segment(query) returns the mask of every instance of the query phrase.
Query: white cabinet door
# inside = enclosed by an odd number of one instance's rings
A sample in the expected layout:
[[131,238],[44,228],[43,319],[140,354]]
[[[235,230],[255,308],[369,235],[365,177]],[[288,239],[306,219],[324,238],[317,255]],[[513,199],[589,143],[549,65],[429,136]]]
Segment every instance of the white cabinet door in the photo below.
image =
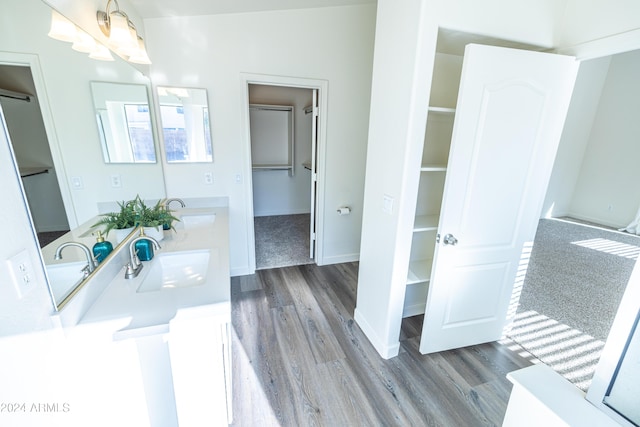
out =
[[523,247],[533,240],[577,71],[577,64],[572,57],[488,46],[468,45],[465,53],[439,228],[440,240],[436,247],[420,347],[422,354],[493,341],[500,339],[507,315],[513,286]]

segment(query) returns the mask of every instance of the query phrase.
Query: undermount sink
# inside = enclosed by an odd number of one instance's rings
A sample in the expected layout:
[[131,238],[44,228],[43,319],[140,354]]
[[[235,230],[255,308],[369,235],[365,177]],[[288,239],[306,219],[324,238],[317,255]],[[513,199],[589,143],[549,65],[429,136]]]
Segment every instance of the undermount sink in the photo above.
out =
[[196,286],[204,284],[206,279],[210,256],[210,250],[197,250],[195,251],[186,251],[178,252],[158,253],[152,262],[145,264],[145,268],[149,268],[148,272],[144,278],[142,283],[137,290],[138,293],[159,291],[164,289],[183,288]]
[[50,264],[46,266],[46,273],[53,293],[56,298],[63,298],[67,292],[76,287],[77,284],[85,278],[85,273],[83,270],[87,265],[86,261],[82,262],[74,262],[55,264]]
[[210,225],[214,223],[215,219],[215,214],[183,214],[180,216],[180,220],[185,229],[196,227],[204,225]]

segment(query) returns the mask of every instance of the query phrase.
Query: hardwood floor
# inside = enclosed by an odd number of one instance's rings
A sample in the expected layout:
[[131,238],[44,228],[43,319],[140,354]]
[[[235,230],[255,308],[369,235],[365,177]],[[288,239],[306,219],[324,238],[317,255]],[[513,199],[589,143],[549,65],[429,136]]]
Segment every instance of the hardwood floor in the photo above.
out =
[[353,319],[356,297],[358,263],[325,266],[307,265],[258,271],[255,275],[232,278],[233,426],[501,426],[511,388],[505,375],[509,372],[531,364],[499,343],[492,343],[429,355],[421,355],[418,349],[423,316],[404,319],[402,327],[400,355],[388,360],[382,359],[370,344]]

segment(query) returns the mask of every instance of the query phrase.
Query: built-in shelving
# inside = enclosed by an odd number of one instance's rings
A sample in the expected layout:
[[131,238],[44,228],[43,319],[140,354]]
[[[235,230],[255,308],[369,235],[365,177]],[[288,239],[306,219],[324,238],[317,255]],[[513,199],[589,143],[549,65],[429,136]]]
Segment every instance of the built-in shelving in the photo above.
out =
[[423,165],[422,165],[420,170],[423,172],[438,172],[445,171],[447,170],[447,166],[442,164],[425,164]]
[[409,266],[407,281],[407,285],[419,283],[428,282],[430,279],[431,272],[433,259],[429,258],[424,260],[416,260],[410,261]]
[[455,114],[455,108],[429,106],[427,110],[431,113],[450,114]]
[[432,88],[425,132],[415,212],[415,219],[411,244],[403,310],[403,317],[414,316],[424,313],[431,279],[433,259],[436,251],[436,242],[448,162],[456,110],[455,105],[457,97],[457,80],[454,76],[459,75],[457,59],[452,62],[450,57],[437,56],[434,68],[434,81],[438,81],[438,85]]
[[415,217],[413,232],[420,232],[427,231],[436,230],[438,225],[439,217],[438,215],[420,215]]

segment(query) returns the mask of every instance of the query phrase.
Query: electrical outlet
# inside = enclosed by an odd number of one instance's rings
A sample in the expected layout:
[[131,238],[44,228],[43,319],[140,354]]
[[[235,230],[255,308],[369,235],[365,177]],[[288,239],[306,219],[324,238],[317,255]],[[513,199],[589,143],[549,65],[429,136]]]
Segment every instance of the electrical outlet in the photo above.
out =
[[213,176],[212,172],[205,172],[204,175],[204,182],[206,185],[210,185],[213,184]]
[[25,249],[13,256],[6,261],[12,276],[13,282],[19,298],[23,298],[34,286],[33,281],[33,269],[27,250]]
[[111,186],[114,188],[119,188],[122,186],[121,177],[119,174],[113,174],[115,175],[111,175]]

